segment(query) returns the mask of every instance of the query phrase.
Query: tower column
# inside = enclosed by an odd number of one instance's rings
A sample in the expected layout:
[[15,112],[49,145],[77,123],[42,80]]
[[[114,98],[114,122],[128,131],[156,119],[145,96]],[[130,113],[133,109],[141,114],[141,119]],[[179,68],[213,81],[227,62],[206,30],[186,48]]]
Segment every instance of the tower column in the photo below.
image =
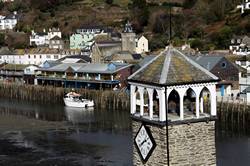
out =
[[159,98],[159,109],[160,107],[159,112],[159,120],[162,121],[166,121],[166,114],[165,101],[166,103],[165,96],[165,89],[160,89],[162,90],[156,90]]
[[184,104],[182,103],[184,103],[183,99],[184,101],[184,96],[187,90],[187,88],[183,88],[179,89],[176,89],[177,93],[178,92],[180,100],[180,119],[183,120],[184,118]]
[[216,86],[214,85],[207,87],[209,89],[210,93],[211,96],[210,97],[211,102],[210,100],[211,103],[211,114],[212,116],[216,116],[216,107],[217,109],[216,104],[217,106],[216,99]]
[[134,85],[130,85],[130,98],[131,106],[130,104],[131,108],[130,112],[131,110],[131,114],[137,113],[136,112],[136,95],[135,91],[136,87]]
[[147,89],[149,97],[149,115],[151,121],[153,118],[153,91],[155,90],[148,88]]
[[203,103],[204,105],[203,97],[201,97],[200,100],[200,109],[201,113],[204,113],[204,108]]
[[140,96],[140,116],[143,116],[144,114],[144,87],[138,87],[138,89]]
[[199,118],[200,116],[200,114],[199,107],[200,109],[199,104],[200,104],[199,100],[199,96],[197,94],[196,96],[196,117]]
[[196,87],[192,88],[194,89],[196,96],[196,117],[199,118],[200,116],[200,99],[199,101],[200,97],[200,94],[203,88],[204,87]]

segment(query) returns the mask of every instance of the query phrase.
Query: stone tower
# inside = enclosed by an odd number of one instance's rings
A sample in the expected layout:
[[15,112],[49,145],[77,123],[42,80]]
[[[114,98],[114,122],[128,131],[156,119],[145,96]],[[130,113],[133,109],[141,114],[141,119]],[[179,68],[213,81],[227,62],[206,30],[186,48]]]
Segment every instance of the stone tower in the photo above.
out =
[[133,31],[131,24],[128,21],[125,26],[124,30],[121,34],[122,40],[122,51],[128,51],[132,53],[135,52],[136,46],[136,35]]
[[155,166],[164,166],[169,165],[173,166],[190,165],[216,165],[215,134],[216,104],[216,85],[218,81],[217,77],[187,57],[182,53],[170,46],[169,47],[132,75],[128,79],[130,85],[131,105],[132,128],[134,141],[134,146],[133,159],[134,165]]

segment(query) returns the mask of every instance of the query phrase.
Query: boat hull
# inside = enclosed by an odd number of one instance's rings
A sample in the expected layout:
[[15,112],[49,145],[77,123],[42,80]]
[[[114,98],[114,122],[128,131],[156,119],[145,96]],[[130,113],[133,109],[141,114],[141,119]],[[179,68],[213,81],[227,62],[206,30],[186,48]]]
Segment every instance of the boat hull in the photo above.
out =
[[82,101],[78,100],[80,101],[72,101],[71,99],[65,98],[64,97],[64,102],[66,106],[71,107],[81,108],[92,107],[94,106],[94,104],[93,100],[88,100]]

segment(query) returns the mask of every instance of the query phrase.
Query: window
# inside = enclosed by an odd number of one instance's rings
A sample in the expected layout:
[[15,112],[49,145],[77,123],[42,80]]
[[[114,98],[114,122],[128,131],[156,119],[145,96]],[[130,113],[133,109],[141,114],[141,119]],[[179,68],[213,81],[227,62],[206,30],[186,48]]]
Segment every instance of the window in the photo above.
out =
[[222,62],[221,65],[222,68],[226,68],[227,65],[226,62]]
[[29,60],[30,59],[30,55],[28,55]]
[[34,55],[34,58],[36,58],[36,55]]
[[42,55],[40,55],[40,59],[42,59]]
[[46,55],[46,58],[50,59],[52,57],[50,55]]
[[59,58],[58,55],[54,55],[54,59],[58,59]]

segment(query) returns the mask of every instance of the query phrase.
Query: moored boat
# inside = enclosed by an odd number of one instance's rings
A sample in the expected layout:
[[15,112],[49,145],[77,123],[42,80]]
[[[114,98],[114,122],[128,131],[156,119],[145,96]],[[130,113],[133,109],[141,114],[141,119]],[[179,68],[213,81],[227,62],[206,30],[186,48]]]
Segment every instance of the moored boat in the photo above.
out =
[[64,102],[66,106],[73,107],[83,108],[92,107],[94,106],[94,102],[93,100],[83,99],[81,95],[75,92],[71,92],[67,93],[64,97]]

